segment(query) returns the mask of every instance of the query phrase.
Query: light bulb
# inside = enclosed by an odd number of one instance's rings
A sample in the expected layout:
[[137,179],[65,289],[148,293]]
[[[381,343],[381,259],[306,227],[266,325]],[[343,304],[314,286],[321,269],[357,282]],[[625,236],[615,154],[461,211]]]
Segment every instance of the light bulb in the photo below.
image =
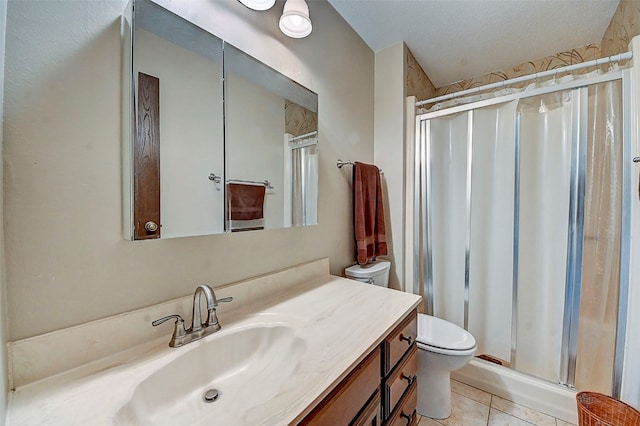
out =
[[312,25],[309,16],[309,11],[307,3],[303,0],[287,0],[284,6],[283,13],[279,22],[279,26],[282,32],[286,35],[293,38],[302,38],[308,36],[312,30]]

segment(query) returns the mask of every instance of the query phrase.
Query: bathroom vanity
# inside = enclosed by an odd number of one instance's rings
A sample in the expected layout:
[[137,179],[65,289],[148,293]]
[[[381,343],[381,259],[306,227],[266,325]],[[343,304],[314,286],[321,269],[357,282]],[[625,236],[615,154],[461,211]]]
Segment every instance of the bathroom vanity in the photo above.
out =
[[[85,424],[99,425],[130,424],[143,425],[184,424],[265,425],[306,424],[406,425],[416,423],[416,309],[421,297],[329,275],[328,260],[324,259],[215,289],[218,298],[233,296],[233,302],[219,305],[218,316],[223,329],[202,339],[178,348],[168,347],[173,323],[153,328],[150,321],[171,314],[178,314],[190,321],[192,295],[158,305],[10,344],[12,386],[17,389],[10,395],[8,425]],[[219,393],[212,404],[203,401],[214,387]]]
[[359,365],[354,368],[351,373],[299,424],[303,425],[312,424],[335,425],[347,424],[360,425],[411,425],[416,423],[417,387],[416,375],[417,371],[417,350],[415,342],[417,335],[417,311],[414,310],[405,316],[400,325],[387,335],[379,346],[375,347]]

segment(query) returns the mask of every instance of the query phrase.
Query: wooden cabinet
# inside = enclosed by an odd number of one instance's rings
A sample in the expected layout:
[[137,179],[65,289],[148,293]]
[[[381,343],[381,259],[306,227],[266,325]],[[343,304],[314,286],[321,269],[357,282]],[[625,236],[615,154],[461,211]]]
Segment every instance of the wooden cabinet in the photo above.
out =
[[417,424],[417,415],[415,410],[417,405],[417,349],[415,343],[417,335],[417,311],[414,310],[403,319],[399,326],[386,336],[382,343],[378,346],[320,403],[298,424],[302,425],[353,426],[412,425]]

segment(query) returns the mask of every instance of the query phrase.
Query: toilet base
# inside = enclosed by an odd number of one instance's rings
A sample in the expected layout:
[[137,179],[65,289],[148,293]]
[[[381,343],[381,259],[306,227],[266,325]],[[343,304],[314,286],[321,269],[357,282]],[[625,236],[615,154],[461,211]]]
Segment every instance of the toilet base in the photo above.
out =
[[450,371],[423,371],[419,368],[417,412],[421,415],[436,419],[443,419],[448,418],[451,414],[451,396]]

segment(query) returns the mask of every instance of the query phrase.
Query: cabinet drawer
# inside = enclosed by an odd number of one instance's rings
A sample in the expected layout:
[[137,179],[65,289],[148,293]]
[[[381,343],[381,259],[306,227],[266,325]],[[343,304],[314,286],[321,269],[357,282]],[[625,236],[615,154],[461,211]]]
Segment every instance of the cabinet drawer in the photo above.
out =
[[418,417],[416,409],[417,405],[417,382],[414,382],[408,391],[402,399],[399,405],[393,413],[386,426],[405,426],[416,425]]
[[414,311],[384,340],[383,345],[384,353],[383,372],[383,376],[387,375],[404,355],[413,345],[417,336],[417,311]]
[[418,365],[417,348],[414,344],[412,348],[402,361],[391,373],[384,383],[385,407],[387,411],[384,413],[386,418],[392,412],[405,393],[416,380],[417,369]]
[[380,369],[381,356],[379,347],[376,348],[299,424],[304,425],[346,425],[352,422],[374,393],[378,391],[380,384]]

